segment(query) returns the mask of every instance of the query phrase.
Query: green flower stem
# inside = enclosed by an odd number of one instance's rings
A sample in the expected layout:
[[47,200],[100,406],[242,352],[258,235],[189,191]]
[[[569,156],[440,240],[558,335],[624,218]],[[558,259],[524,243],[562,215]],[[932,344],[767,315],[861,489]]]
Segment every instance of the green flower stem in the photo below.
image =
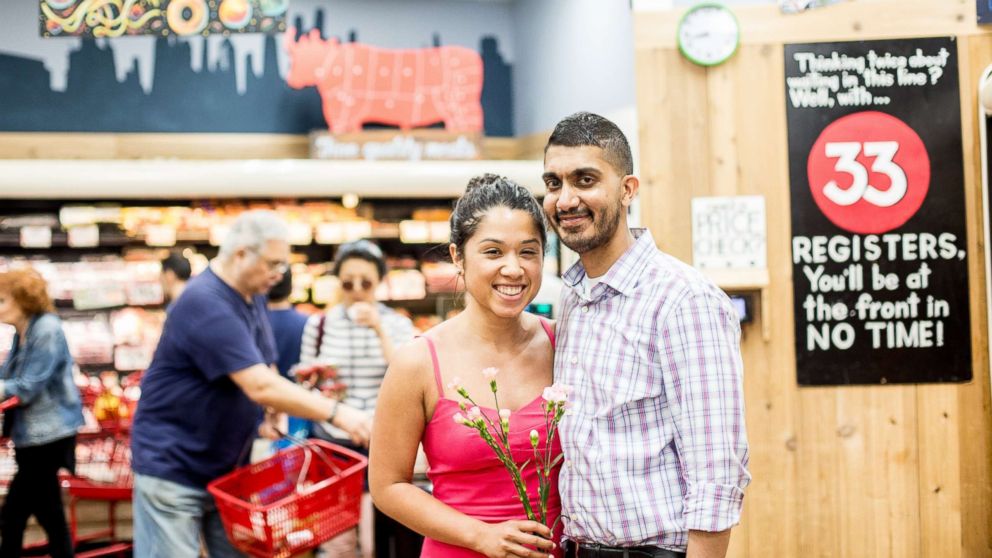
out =
[[519,469],[512,459],[502,452],[497,444],[491,433],[483,426],[478,427],[479,432],[486,443],[496,452],[497,456],[509,472],[528,519],[534,521],[538,521],[530,504],[529,496],[521,476]]
[[[490,384],[494,399],[495,405],[495,409],[498,416],[500,411],[500,407],[498,402],[497,387],[496,381],[492,380]],[[500,422],[500,427],[498,431],[502,439],[505,446],[509,448],[508,436],[509,434],[508,429],[504,430],[502,426],[502,422]]]
[[[528,519],[548,525],[547,505],[551,490],[551,471],[562,462],[562,456],[553,457],[553,443],[556,438],[559,423],[565,413],[565,404],[550,401],[542,403],[545,419],[546,444],[542,452],[537,446],[533,447],[535,467],[538,475],[539,516],[535,515],[521,472],[530,462],[529,460],[519,467],[514,460],[509,439],[509,421],[503,421],[501,417],[495,421],[482,412],[481,419],[465,424],[476,429],[484,441],[494,452],[499,460],[508,471]],[[490,386],[498,414],[500,410],[498,398],[498,388],[496,380],[490,380]],[[465,388],[459,387],[457,391],[461,396],[475,407],[480,407],[470,396]],[[560,515],[549,528],[553,531],[561,519]]]

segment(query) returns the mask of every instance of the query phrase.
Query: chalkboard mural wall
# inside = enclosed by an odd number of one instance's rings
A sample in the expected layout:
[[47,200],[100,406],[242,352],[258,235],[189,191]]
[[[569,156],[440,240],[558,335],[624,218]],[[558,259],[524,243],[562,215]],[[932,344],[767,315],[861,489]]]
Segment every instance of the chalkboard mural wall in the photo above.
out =
[[[93,132],[213,132],[305,134],[315,129],[326,129],[319,94],[315,88],[293,89],[287,85],[288,59],[282,34],[196,37],[190,39],[138,37],[108,39],[39,37],[37,2],[12,2],[3,6],[4,16],[0,18],[0,131]],[[506,7],[435,1],[434,6],[451,4],[449,17],[412,18],[402,31],[385,21],[378,23],[364,13],[361,20],[332,3],[300,0],[293,1],[286,21],[304,33],[315,28],[322,36],[348,42],[374,43],[383,39],[383,29],[393,29],[391,49],[455,45],[478,51],[483,61],[483,86],[481,100],[486,136],[513,136],[512,70],[506,50],[510,43],[508,18],[497,17]],[[396,10],[383,2],[367,4],[366,12]],[[333,27],[325,21],[337,15]],[[330,27],[340,32],[337,36],[327,31]]]

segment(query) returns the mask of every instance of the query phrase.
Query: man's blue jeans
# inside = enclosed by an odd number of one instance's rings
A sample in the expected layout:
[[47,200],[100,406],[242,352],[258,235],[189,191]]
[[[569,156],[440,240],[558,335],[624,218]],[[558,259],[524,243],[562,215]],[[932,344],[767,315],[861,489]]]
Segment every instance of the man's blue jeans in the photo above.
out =
[[199,558],[201,548],[201,540],[211,558],[232,558],[245,556],[232,547],[224,530],[212,496],[205,490],[196,489],[155,477],[135,474],[133,494],[134,558]]

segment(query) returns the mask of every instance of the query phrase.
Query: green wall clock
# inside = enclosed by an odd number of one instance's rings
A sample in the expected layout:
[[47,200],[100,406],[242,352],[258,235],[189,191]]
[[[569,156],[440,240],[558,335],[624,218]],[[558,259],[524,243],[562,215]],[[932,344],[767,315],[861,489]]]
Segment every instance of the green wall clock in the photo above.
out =
[[737,50],[740,40],[740,31],[737,19],[727,7],[714,3],[701,3],[690,8],[682,17],[678,26],[677,36],[679,49],[687,59],[701,66],[715,66],[728,60]]

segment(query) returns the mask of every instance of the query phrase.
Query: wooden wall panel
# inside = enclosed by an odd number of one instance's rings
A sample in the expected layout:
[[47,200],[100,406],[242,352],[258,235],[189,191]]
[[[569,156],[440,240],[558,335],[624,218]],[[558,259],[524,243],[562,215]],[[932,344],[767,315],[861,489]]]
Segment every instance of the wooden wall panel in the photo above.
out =
[[[766,199],[770,280],[768,313],[744,329],[745,392],[753,481],[747,492],[742,524],[734,531],[730,557],[992,557],[992,422],[989,397],[988,326],[986,321],[976,98],[977,78],[992,59],[992,37],[974,23],[974,3],[957,0],[863,0],[787,18],[769,6],[737,9],[744,29],[744,43],[731,62],[706,70],[683,60],[671,39],[680,12],[636,14],[642,222],[651,228],[661,248],[686,261],[691,261],[691,198],[700,196],[762,194]],[[967,197],[966,215],[969,239],[974,381],[960,385],[864,386],[799,389],[796,379],[792,301],[791,235],[783,57],[783,44],[821,40],[850,40],[958,34]],[[766,342],[760,328],[767,319],[771,334]]]
[[[989,326],[986,313],[984,240],[979,133],[976,125],[978,116],[977,101],[978,82],[984,69],[992,62],[992,35],[984,34],[967,38],[959,45],[963,142],[967,191],[967,222],[969,238],[969,273],[971,293],[972,341],[974,380],[957,388],[957,403],[950,402],[941,409],[941,400],[935,396],[928,402],[933,410],[929,418],[950,421],[945,427],[949,433],[957,432],[959,451],[953,454],[940,478],[952,485],[952,491],[938,502],[951,513],[955,512],[955,494],[960,496],[962,557],[992,556],[992,424],[990,404],[989,367]],[[957,528],[936,534],[953,542]],[[931,490],[936,498],[945,491],[936,492],[939,483],[920,487]],[[933,547],[929,556],[942,556],[942,548]],[[938,447],[928,451],[939,452],[949,448]]]

